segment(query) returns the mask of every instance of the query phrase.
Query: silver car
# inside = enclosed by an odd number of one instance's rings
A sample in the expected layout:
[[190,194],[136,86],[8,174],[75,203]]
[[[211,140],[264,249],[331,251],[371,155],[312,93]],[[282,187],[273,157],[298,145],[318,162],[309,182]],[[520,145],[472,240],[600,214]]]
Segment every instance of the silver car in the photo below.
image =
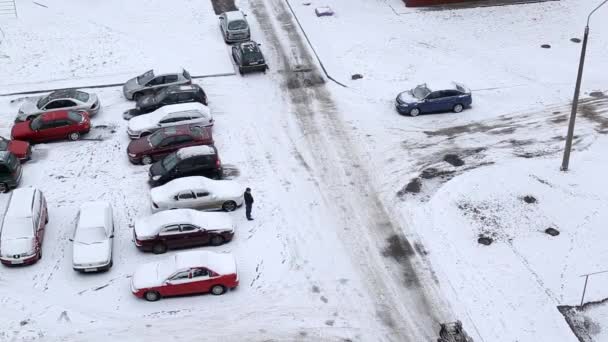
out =
[[240,11],[230,11],[222,13],[219,17],[220,23],[220,28],[226,43],[232,43],[237,42],[246,41],[250,40],[250,29],[244,13]]
[[192,80],[190,75],[185,69],[180,72],[166,72],[150,70],[126,82],[123,87],[123,93],[125,97],[130,100],[137,100],[144,95],[151,94],[161,89],[171,85],[191,84]]
[[83,110],[88,112],[90,117],[96,115],[100,109],[100,102],[98,98],[95,94],[91,94],[77,90],[72,89],[68,90],[61,90],[53,92],[45,96],[28,98],[22,105],[14,122],[20,122],[32,120],[41,114],[52,111],[63,110]]

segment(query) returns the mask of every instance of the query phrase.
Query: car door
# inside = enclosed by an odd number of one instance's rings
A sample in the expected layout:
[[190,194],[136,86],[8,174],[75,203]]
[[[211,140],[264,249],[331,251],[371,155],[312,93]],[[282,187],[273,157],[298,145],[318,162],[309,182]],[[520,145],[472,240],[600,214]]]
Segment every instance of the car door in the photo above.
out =
[[184,246],[184,235],[181,233],[179,225],[175,224],[176,225],[169,225],[162,228],[159,233],[159,239],[169,248],[180,248]]
[[41,109],[45,111],[62,109],[73,108],[77,106],[76,102],[73,101],[68,99],[59,99],[51,101]]
[[165,105],[175,104],[178,103],[178,95],[177,93],[174,93],[167,95],[161,102],[158,107],[159,108]]
[[197,156],[191,158],[193,167],[192,168],[192,175],[197,175],[202,176],[211,177],[215,176],[212,171],[214,170],[215,164],[213,160],[213,156],[207,155]]
[[166,296],[172,296],[190,294],[191,282],[190,273],[188,269],[187,271],[183,271],[177,272],[167,278],[161,290],[161,295]]
[[54,119],[45,122],[40,128],[37,132],[38,141],[45,141],[58,139],[61,136],[62,128],[61,129],[62,124],[60,119]]
[[457,104],[462,104],[464,105],[460,99],[460,97],[461,93],[459,91],[455,90],[446,90],[442,92],[442,94],[444,103],[444,107],[443,110],[449,111],[453,109],[453,107]]
[[435,92],[431,92],[425,99],[422,103],[421,108],[423,112],[433,112],[440,111],[442,107],[440,97],[440,92],[436,91]]
[[201,144],[192,137],[193,136],[187,135],[178,135],[180,136],[176,136],[175,144],[174,146],[175,150],[180,148],[197,145]]
[[208,234],[204,231],[200,229],[196,226],[191,224],[183,224],[179,226],[181,230],[184,235],[184,247],[200,246],[208,243]]
[[177,171],[177,177],[183,177],[196,175],[195,170],[195,166],[193,162],[194,157],[192,157],[181,160],[176,167]]
[[162,76],[157,76],[148,82],[145,86],[146,88],[155,89],[156,89],[163,85],[164,81],[164,76],[160,75]]
[[195,268],[192,268],[190,273],[191,277],[189,287],[188,289],[192,294],[197,293],[206,293],[210,291],[210,287],[215,284],[211,284],[211,272],[207,269],[203,267],[199,267]]
[[195,209],[199,207],[199,201],[196,197],[193,192],[189,190],[186,190],[181,192],[174,198],[175,202],[175,207],[182,208],[193,208]]
[[170,116],[167,116],[163,118],[158,122],[157,128],[162,128],[175,125],[175,118]]
[[56,139],[63,139],[68,137],[70,133],[74,132],[74,127],[75,123],[68,119],[64,119],[60,120],[57,120],[56,123],[57,135]]
[[197,199],[198,209],[207,210],[217,209],[215,208],[217,207],[216,200],[216,196],[215,196],[208,191],[203,189],[200,189],[195,191],[196,199]]
[[169,136],[171,137],[166,137],[152,153],[155,160],[158,160],[172,152],[176,149],[175,147],[177,143],[176,140],[177,136]]

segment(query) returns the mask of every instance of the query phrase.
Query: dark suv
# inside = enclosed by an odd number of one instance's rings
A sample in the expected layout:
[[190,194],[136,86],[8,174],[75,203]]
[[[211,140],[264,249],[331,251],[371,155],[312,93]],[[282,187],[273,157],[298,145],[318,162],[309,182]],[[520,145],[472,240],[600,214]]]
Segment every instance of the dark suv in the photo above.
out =
[[17,187],[21,179],[22,173],[22,168],[20,163],[16,156],[10,152],[6,151],[0,151],[0,192],[4,193],[9,191]]
[[142,96],[137,101],[136,108],[128,110],[122,115],[124,119],[128,120],[135,116],[148,113],[166,105],[193,102],[198,102],[207,105],[207,97],[203,89],[194,83],[189,85],[174,85],[162,89],[153,94]]
[[150,183],[153,185],[161,185],[173,179],[188,176],[204,176],[209,178],[220,179],[223,171],[216,147],[212,145],[201,145],[182,148],[175,152],[168,155],[161,160],[151,165],[149,171]]
[[232,56],[239,69],[239,73],[242,75],[247,72],[260,71],[265,72],[268,68],[263,55],[259,48],[259,44],[253,41],[249,41],[247,42],[239,43],[232,47]]

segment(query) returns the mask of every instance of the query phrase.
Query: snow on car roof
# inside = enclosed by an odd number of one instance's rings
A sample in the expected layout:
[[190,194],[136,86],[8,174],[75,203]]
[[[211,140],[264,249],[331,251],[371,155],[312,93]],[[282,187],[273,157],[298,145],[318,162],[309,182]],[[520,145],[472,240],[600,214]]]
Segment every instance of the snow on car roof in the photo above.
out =
[[229,21],[238,20],[245,20],[245,17],[243,12],[236,10],[238,11],[230,11],[223,13],[225,14],[225,18]]
[[24,188],[18,188],[14,190],[11,195],[9,207],[5,215],[5,218],[9,217],[12,218],[28,218],[32,216],[32,205],[36,189],[31,187]]
[[155,77],[156,76],[157,76],[169,74],[173,74],[182,75],[184,69],[181,67],[168,66],[166,66],[161,67],[156,67],[152,69]]
[[179,178],[172,180],[165,184],[152,189],[153,191],[155,190],[161,192],[167,196],[172,196],[179,192],[186,190],[190,190],[208,187],[208,186],[212,184],[213,180],[200,176],[191,176]]
[[432,91],[448,90],[457,89],[456,84],[456,82],[452,81],[439,81],[435,82],[435,81],[431,83],[426,83],[428,89]]
[[236,273],[236,264],[233,255],[228,253],[218,253],[207,251],[189,251],[175,254],[175,261],[176,269],[179,270],[197,267],[206,267],[221,275]]
[[89,202],[86,202],[81,205],[80,208],[78,227],[82,228],[105,227],[105,215],[111,215],[111,207],[108,202],[100,201],[93,201]]
[[229,214],[218,212],[203,212],[192,209],[175,209],[173,210],[161,211],[157,213],[144,217],[138,219],[135,224],[135,228],[137,236],[155,236],[163,226],[175,224],[182,224],[191,223],[206,229],[229,229],[233,227],[233,221]]
[[189,102],[191,103],[174,104],[170,105],[166,105],[156,110],[154,113],[159,112],[165,114],[169,114],[181,112],[186,111],[201,111],[205,113],[209,112],[209,108],[206,106],[198,102]]
[[195,156],[206,155],[212,155],[216,154],[215,150],[212,146],[204,145],[200,145],[198,146],[193,146],[182,148],[177,151],[177,155],[180,160]]

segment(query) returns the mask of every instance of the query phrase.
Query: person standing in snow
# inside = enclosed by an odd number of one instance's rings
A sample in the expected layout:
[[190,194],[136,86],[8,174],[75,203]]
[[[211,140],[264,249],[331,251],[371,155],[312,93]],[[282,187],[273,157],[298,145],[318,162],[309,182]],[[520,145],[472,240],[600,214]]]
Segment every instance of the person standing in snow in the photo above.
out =
[[246,190],[244,193],[244,198],[246,209],[246,216],[248,220],[253,220],[253,218],[251,216],[252,205],[254,202],[254,200],[251,194],[251,190],[250,188],[246,188]]

